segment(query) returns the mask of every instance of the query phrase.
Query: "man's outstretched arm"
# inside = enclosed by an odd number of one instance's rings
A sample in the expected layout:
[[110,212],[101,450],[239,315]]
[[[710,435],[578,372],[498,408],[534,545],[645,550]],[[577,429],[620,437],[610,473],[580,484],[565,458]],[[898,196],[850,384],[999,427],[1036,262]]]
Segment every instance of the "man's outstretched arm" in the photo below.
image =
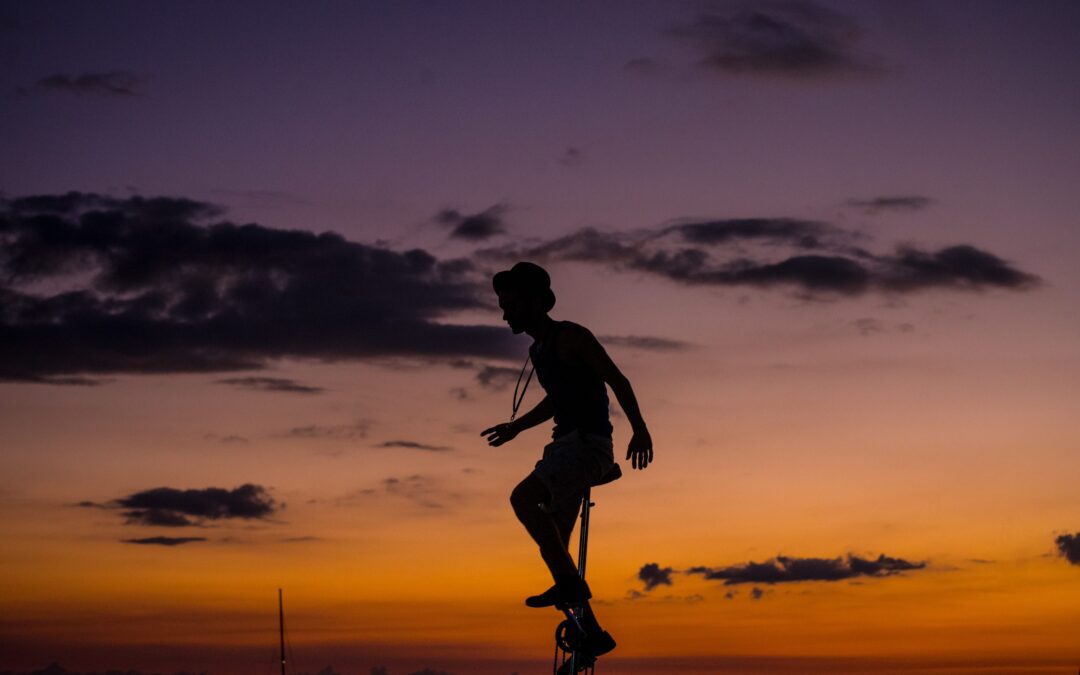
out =
[[554,414],[554,409],[548,397],[546,397],[530,411],[511,422],[499,424],[485,430],[480,434],[487,437],[488,445],[498,446],[511,440],[520,432],[544,422],[552,418]]

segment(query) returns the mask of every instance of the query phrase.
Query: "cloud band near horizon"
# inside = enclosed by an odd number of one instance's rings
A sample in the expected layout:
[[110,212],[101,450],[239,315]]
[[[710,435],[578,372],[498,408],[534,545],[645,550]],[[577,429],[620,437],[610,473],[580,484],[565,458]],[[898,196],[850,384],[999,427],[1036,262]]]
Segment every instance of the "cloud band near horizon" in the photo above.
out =
[[[947,290],[1028,290],[1042,283],[1038,277],[968,243],[931,250],[903,244],[882,255],[865,249],[865,235],[824,222],[792,218],[743,218],[676,222],[633,233],[604,232],[588,228],[560,237],[477,250],[471,258],[440,259],[423,249],[400,251],[349,241],[337,233],[278,229],[221,220],[222,210],[210,203],[175,197],[116,197],[73,192],[0,200],[0,381],[95,385],[107,374],[259,371],[279,359],[316,359],[324,362],[415,357],[456,362],[464,357],[503,359],[519,356],[520,344],[501,326],[452,324],[441,320],[466,310],[493,309],[487,267],[509,261],[578,262],[662,278],[684,286],[722,286],[785,290],[808,296],[856,297],[869,292],[895,294]],[[318,394],[318,389],[281,379],[245,377],[222,380],[236,387]],[[485,366],[478,378],[486,386],[510,377],[501,366]]]

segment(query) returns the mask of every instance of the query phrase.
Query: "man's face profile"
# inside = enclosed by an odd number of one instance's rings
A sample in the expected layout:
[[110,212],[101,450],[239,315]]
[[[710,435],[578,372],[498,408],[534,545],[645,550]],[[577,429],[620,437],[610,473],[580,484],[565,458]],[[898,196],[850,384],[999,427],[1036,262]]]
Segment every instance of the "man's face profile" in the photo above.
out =
[[497,294],[499,299],[499,306],[503,311],[503,320],[507,322],[514,334],[519,334],[524,331],[527,318],[529,314],[530,304],[527,297],[512,289],[505,289]]

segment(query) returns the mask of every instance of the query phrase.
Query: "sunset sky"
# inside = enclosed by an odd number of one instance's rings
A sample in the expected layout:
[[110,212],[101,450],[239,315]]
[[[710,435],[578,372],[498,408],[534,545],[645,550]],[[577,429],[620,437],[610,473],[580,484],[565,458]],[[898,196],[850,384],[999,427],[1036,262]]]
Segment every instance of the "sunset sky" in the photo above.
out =
[[[1080,664],[1080,265],[1080,3],[1063,1],[717,2],[646,0],[511,2],[1,2],[0,7],[0,635],[0,671],[29,672],[55,662],[72,672],[112,669],[240,675],[277,672],[277,588],[284,588],[292,672],[493,675],[548,673],[557,614],[521,604],[551,581],[507,499],[541,454],[550,424],[493,449],[479,431],[509,418],[513,386],[530,342],[502,323],[489,277],[522,259],[546,266],[559,300],[551,316],[588,326],[631,381],[655,445],[655,464],[597,490],[588,569],[598,617],[620,644],[597,668],[605,675],[739,672],[1075,673]],[[630,427],[613,400],[616,458],[624,456]],[[525,407],[543,396],[534,380]]]

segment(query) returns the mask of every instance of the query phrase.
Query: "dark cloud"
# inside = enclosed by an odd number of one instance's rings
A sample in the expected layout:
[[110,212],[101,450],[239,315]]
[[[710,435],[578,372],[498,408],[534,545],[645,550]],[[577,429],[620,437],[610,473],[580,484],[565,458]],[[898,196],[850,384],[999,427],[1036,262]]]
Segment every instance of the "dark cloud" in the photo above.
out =
[[759,563],[754,562],[722,568],[694,567],[687,570],[687,574],[700,574],[706,579],[723,581],[726,586],[747,583],[760,583],[769,584],[808,581],[835,581],[863,576],[881,577],[890,576],[901,572],[926,568],[926,562],[913,562],[881,555],[876,559],[866,559],[849,554],[846,558],[800,558],[781,556]]
[[239,388],[263,391],[310,394],[315,394],[325,392],[323,388],[299,384],[293,380],[284,378],[258,377],[250,377],[220,379],[216,383],[229,385]]
[[365,438],[369,433],[371,422],[361,420],[351,424],[333,425],[309,425],[294,427],[281,434],[280,437],[299,439],[344,439],[348,440],[361,438]]
[[324,540],[324,538],[316,536],[296,536],[292,537],[287,537],[280,540],[283,543],[304,543]]
[[447,671],[437,670],[430,668],[425,668],[422,670],[407,674],[410,675],[455,675]]
[[409,440],[389,440],[381,443],[376,446],[382,448],[403,448],[437,452],[449,451],[453,449],[447,446],[437,446]]
[[810,2],[759,3],[727,12],[709,11],[699,14],[694,21],[670,29],[669,34],[694,46],[702,52],[697,64],[704,71],[723,74],[800,79],[816,79],[878,74],[882,71],[857,49],[863,31],[854,18]]
[[759,600],[764,595],[764,591],[757,587],[753,587],[750,592],[750,596],[752,600]]
[[339,235],[210,221],[221,214],[216,206],[181,198],[118,198],[76,192],[0,200],[0,380],[63,383],[88,376],[119,373],[218,372],[258,369],[279,358],[309,358],[326,362],[353,359],[499,357],[519,354],[519,346],[507,330],[495,326],[455,325],[440,320],[460,310],[491,308],[489,281],[463,259],[439,261],[424,250],[397,251],[351,242]]
[[598,336],[598,340],[606,346],[614,346],[653,351],[681,351],[690,348],[689,343],[670,339],[647,336]]
[[865,210],[871,213],[876,213],[886,211],[899,211],[904,212],[921,210],[927,208],[933,204],[933,200],[925,196],[911,195],[886,196],[863,200],[853,199],[847,201],[845,205]]
[[1064,534],[1057,537],[1055,541],[1059,554],[1065,558],[1070,563],[1074,565],[1080,565],[1080,532],[1073,534]]
[[158,545],[171,547],[193,542],[199,542],[206,541],[206,538],[200,537],[169,537],[160,536],[156,537],[129,539],[120,540],[124,543],[144,545]]
[[55,91],[85,96],[130,97],[138,96],[146,78],[130,71],[110,71],[98,73],[82,73],[78,75],[56,74],[39,79],[33,86],[20,88],[20,92],[27,93],[35,90],[46,91]]
[[370,675],[390,675],[386,666],[373,666],[370,671]]
[[644,587],[646,591],[650,591],[660,585],[672,586],[671,574],[675,571],[670,567],[661,568],[657,563],[649,563],[642,566],[638,574],[638,579],[644,582]]
[[882,283],[888,289],[902,292],[943,287],[964,288],[974,290],[993,287],[1023,289],[1038,285],[1039,278],[1011,267],[1007,262],[996,256],[969,245],[958,245],[931,252],[923,251],[913,247],[901,247],[893,257],[883,261],[885,267]]
[[[122,509],[128,524],[170,527],[179,527],[200,525],[207,521],[234,519],[264,519],[284,507],[276,503],[264,487],[253,484],[246,484],[231,490],[220,488],[191,489],[183,490],[166,487],[161,487],[143,491],[113,501],[103,506],[107,508]],[[82,502],[82,506],[99,506],[91,502]]]
[[443,225],[452,227],[451,236],[457,238],[473,241],[481,241],[506,232],[505,222],[503,217],[508,209],[506,205],[501,203],[492,206],[481,212],[469,215],[464,214],[452,209],[445,209],[435,216],[435,220]]
[[874,254],[859,245],[866,236],[821,222],[782,218],[756,218],[686,222],[633,233],[607,233],[589,227],[549,241],[522,245],[509,244],[477,251],[477,257],[502,261],[527,259],[539,262],[574,261],[658,276],[686,285],[739,286],[792,289],[803,295],[856,296],[867,292],[906,293],[938,289],[979,290],[993,289],[1028,290],[1041,284],[1040,279],[987,252],[966,244],[928,251],[912,246],[900,246],[891,254]]

